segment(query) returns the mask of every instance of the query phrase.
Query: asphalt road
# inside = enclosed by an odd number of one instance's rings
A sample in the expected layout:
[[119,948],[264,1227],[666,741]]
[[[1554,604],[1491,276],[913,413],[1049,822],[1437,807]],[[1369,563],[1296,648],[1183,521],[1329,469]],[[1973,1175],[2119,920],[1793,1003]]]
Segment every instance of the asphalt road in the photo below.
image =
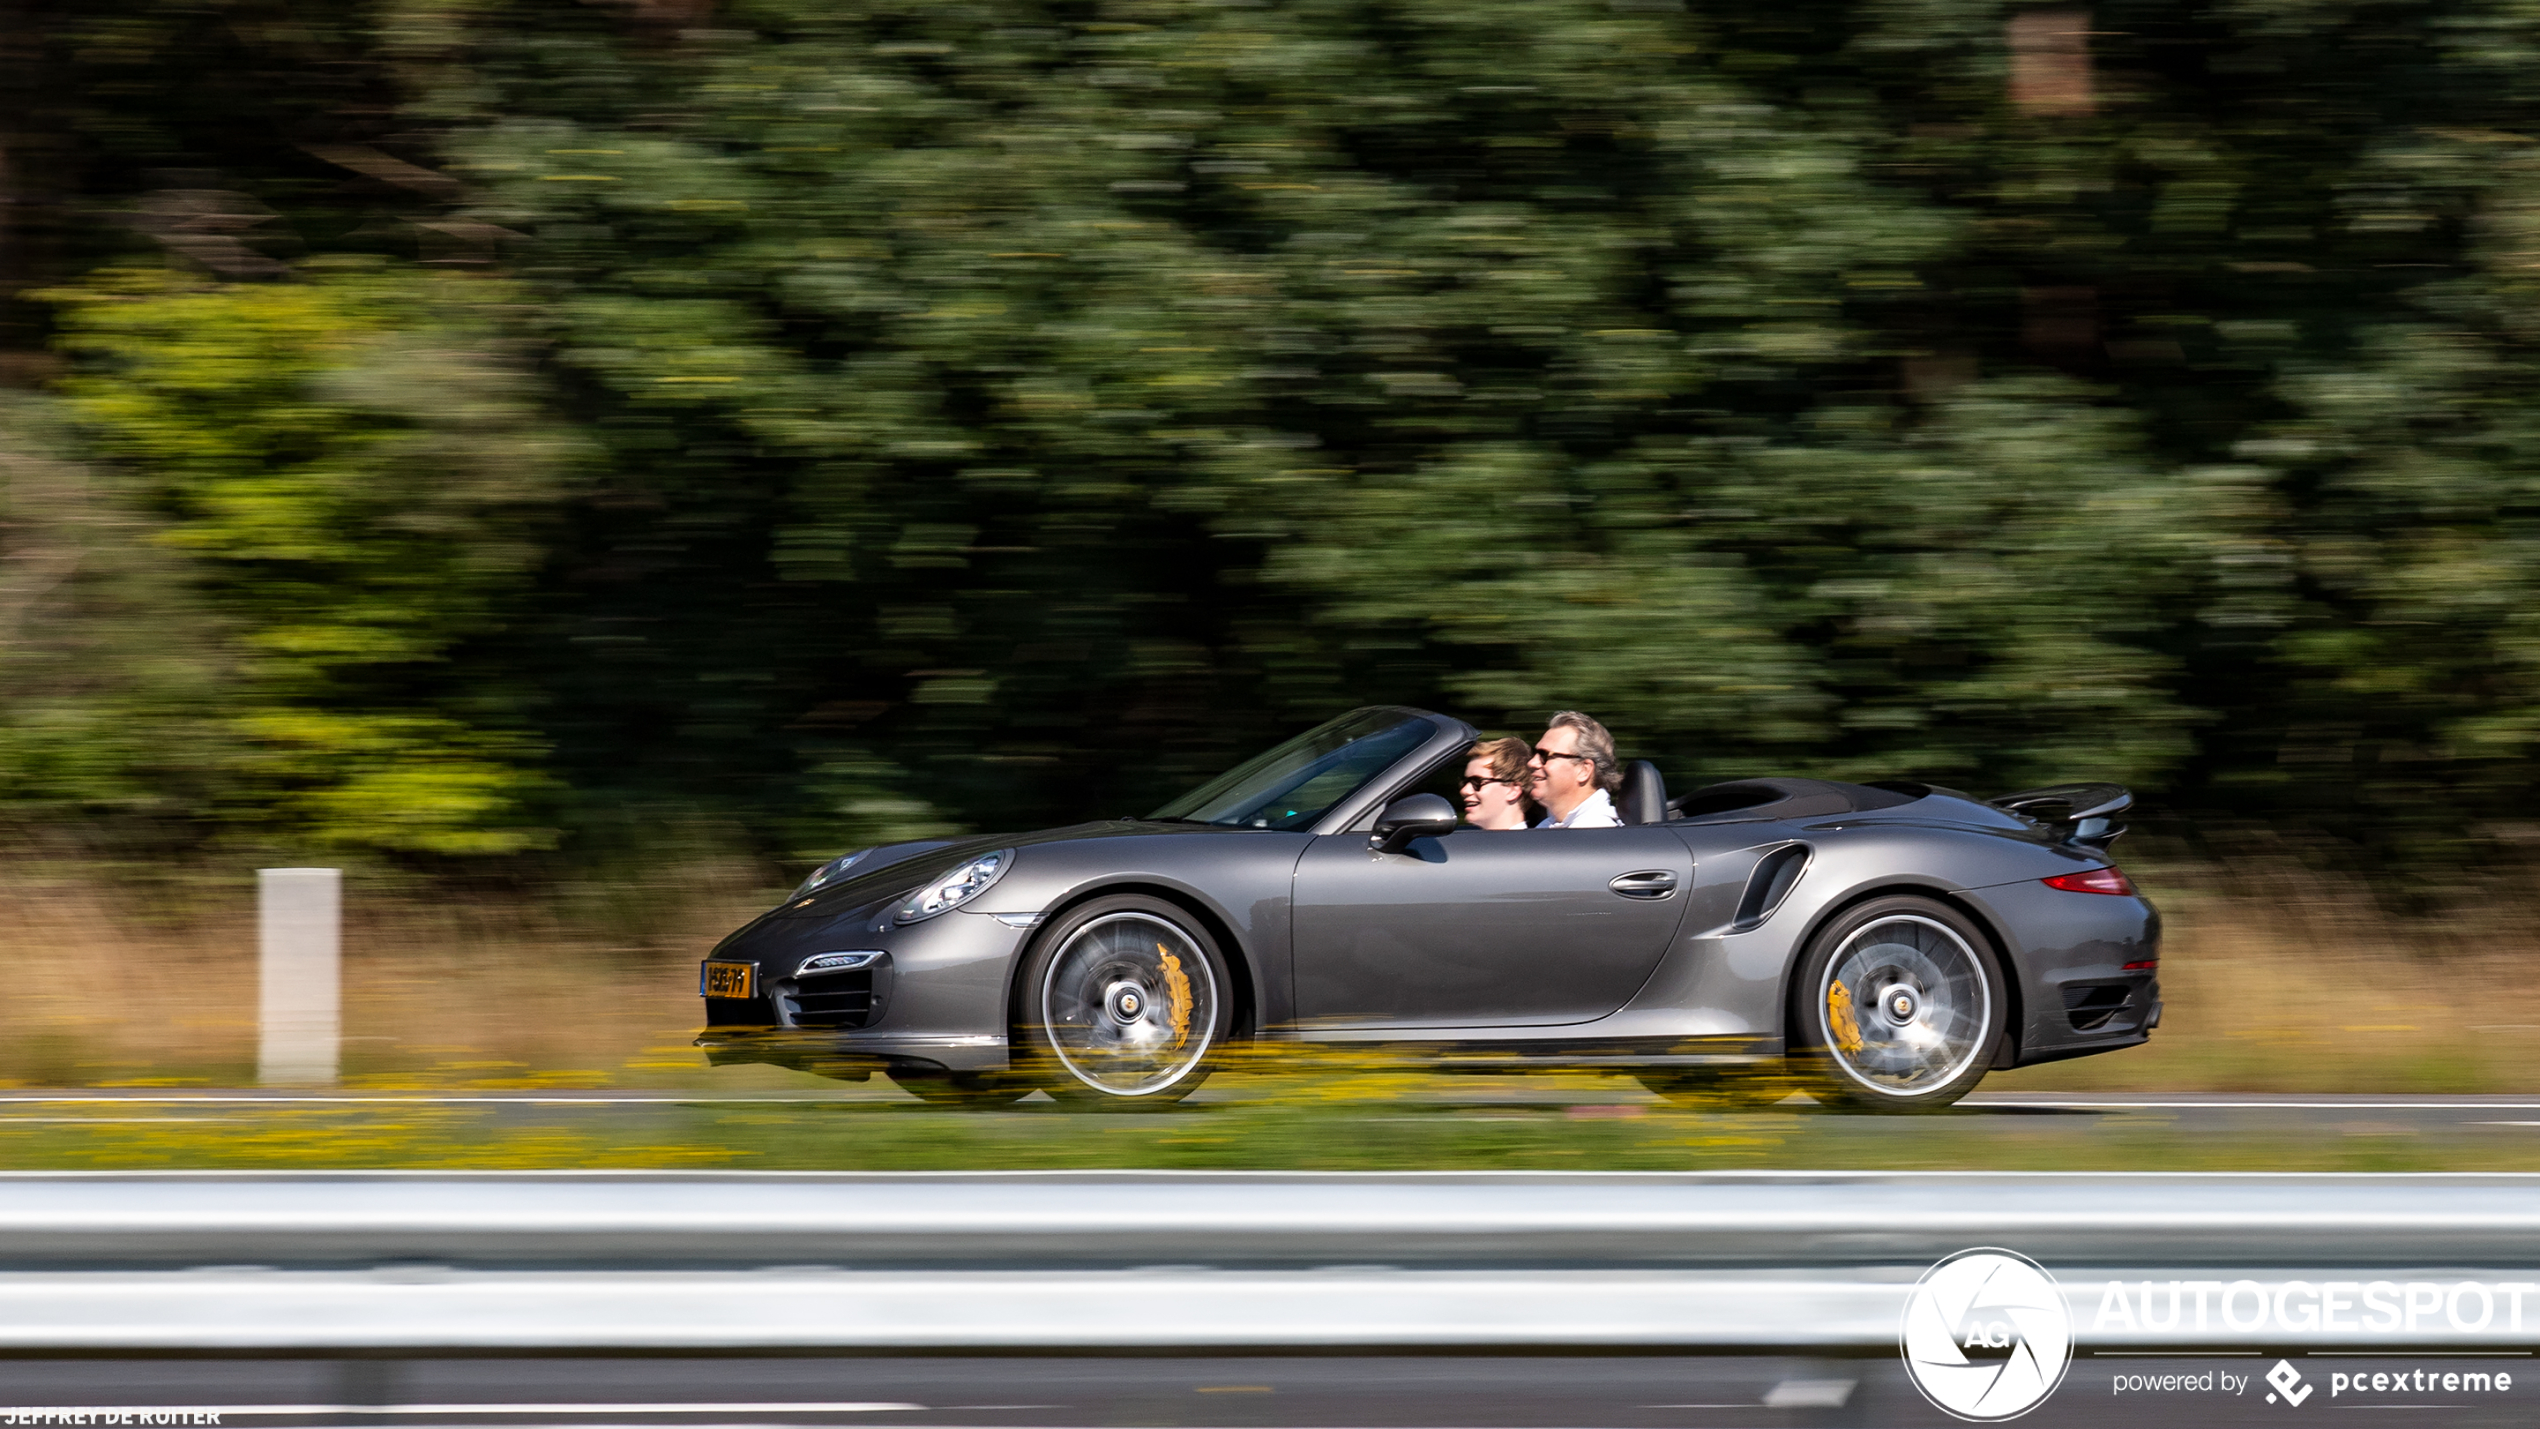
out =
[[[1897,1359],[1541,1356],[1487,1358],[1372,1356],[935,1358],[0,1361],[0,1425],[36,1409],[193,1409],[245,1429],[307,1429],[331,1425],[598,1426],[857,1426],[861,1429],[1095,1429],[1099,1426],[1181,1426],[1204,1429],[1806,1429],[1816,1426],[1945,1426],[1958,1423],[1920,1398]],[[2529,1425],[2540,1408],[2540,1368],[2531,1357],[2295,1357],[2307,1401],[2300,1411],[2267,1401],[2269,1357],[2080,1357],[2057,1389],[2024,1423],[2044,1426],[2287,1426],[2322,1417],[2336,1428]],[[2504,1393],[2326,1393],[2333,1372],[2370,1368],[2533,1369]],[[2168,1390],[2118,1390],[2130,1376],[2179,1376]]]

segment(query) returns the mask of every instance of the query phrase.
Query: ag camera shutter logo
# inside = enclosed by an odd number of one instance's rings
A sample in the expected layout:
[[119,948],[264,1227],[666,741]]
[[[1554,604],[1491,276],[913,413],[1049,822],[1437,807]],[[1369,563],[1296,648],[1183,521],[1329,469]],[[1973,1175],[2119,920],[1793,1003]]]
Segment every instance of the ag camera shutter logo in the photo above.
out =
[[1956,1418],[1980,1422],[2009,1420],[2024,1414],[2051,1395],[2070,1366],[2072,1321],[2060,1287],[2038,1263],[2008,1250],[1978,1247],[1947,1257],[1925,1273],[1908,1298],[1901,1328],[1901,1350],[1910,1379],[1932,1404]]

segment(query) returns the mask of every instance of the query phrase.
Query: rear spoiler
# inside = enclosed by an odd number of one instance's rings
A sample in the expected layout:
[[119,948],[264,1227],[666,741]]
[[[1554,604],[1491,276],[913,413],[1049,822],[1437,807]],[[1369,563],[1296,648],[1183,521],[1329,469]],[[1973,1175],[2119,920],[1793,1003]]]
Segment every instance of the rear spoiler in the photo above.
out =
[[2133,800],[2130,790],[2112,783],[2090,782],[2049,786],[2015,793],[1986,801],[1994,806],[2035,819],[2052,827],[2063,841],[2102,850],[2126,832],[2126,826],[2116,821],[2116,816],[2131,808]]

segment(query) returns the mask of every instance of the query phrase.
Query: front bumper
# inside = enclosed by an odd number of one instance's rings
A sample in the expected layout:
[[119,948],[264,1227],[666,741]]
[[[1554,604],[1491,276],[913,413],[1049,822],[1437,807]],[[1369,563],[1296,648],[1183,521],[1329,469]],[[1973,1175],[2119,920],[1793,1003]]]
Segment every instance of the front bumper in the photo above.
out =
[[[709,960],[755,963],[752,998],[704,998],[706,1025],[695,1040],[716,1065],[757,1062],[850,1078],[887,1066],[960,1071],[995,1070],[1007,1067],[1008,996],[1014,958],[1029,932],[993,915],[957,910],[907,926],[894,925],[874,906],[806,917],[765,919],[717,947]],[[805,975],[796,972],[810,956],[849,950],[881,953],[870,965],[850,971]]]
[[813,1029],[711,1027],[698,1034],[694,1044],[706,1051],[710,1065],[768,1064],[845,1080],[864,1080],[873,1070],[960,1071],[1003,1070],[1009,1066],[1008,1039],[1003,1035],[933,1036],[897,1036],[880,1033],[843,1034]]

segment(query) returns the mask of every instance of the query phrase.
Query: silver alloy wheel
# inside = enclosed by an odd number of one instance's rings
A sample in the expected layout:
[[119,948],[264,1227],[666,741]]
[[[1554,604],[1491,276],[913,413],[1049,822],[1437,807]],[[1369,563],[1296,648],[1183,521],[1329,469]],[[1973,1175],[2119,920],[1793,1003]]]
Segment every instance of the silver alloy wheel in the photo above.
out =
[[1101,917],[1076,930],[1050,961],[1040,994],[1041,1021],[1055,1055],[1072,1076],[1087,1087],[1116,1096],[1145,1096],[1171,1088],[1202,1061],[1214,1039],[1219,993],[1210,960],[1181,928],[1164,919],[1143,913],[1125,912]]
[[1931,918],[1900,914],[1879,919],[1853,933],[1829,962],[1817,999],[1826,1049],[1852,1080],[1871,1091],[1904,1098],[1945,1086],[1965,1072],[1991,1039],[1991,992],[1983,959],[1958,932]]

